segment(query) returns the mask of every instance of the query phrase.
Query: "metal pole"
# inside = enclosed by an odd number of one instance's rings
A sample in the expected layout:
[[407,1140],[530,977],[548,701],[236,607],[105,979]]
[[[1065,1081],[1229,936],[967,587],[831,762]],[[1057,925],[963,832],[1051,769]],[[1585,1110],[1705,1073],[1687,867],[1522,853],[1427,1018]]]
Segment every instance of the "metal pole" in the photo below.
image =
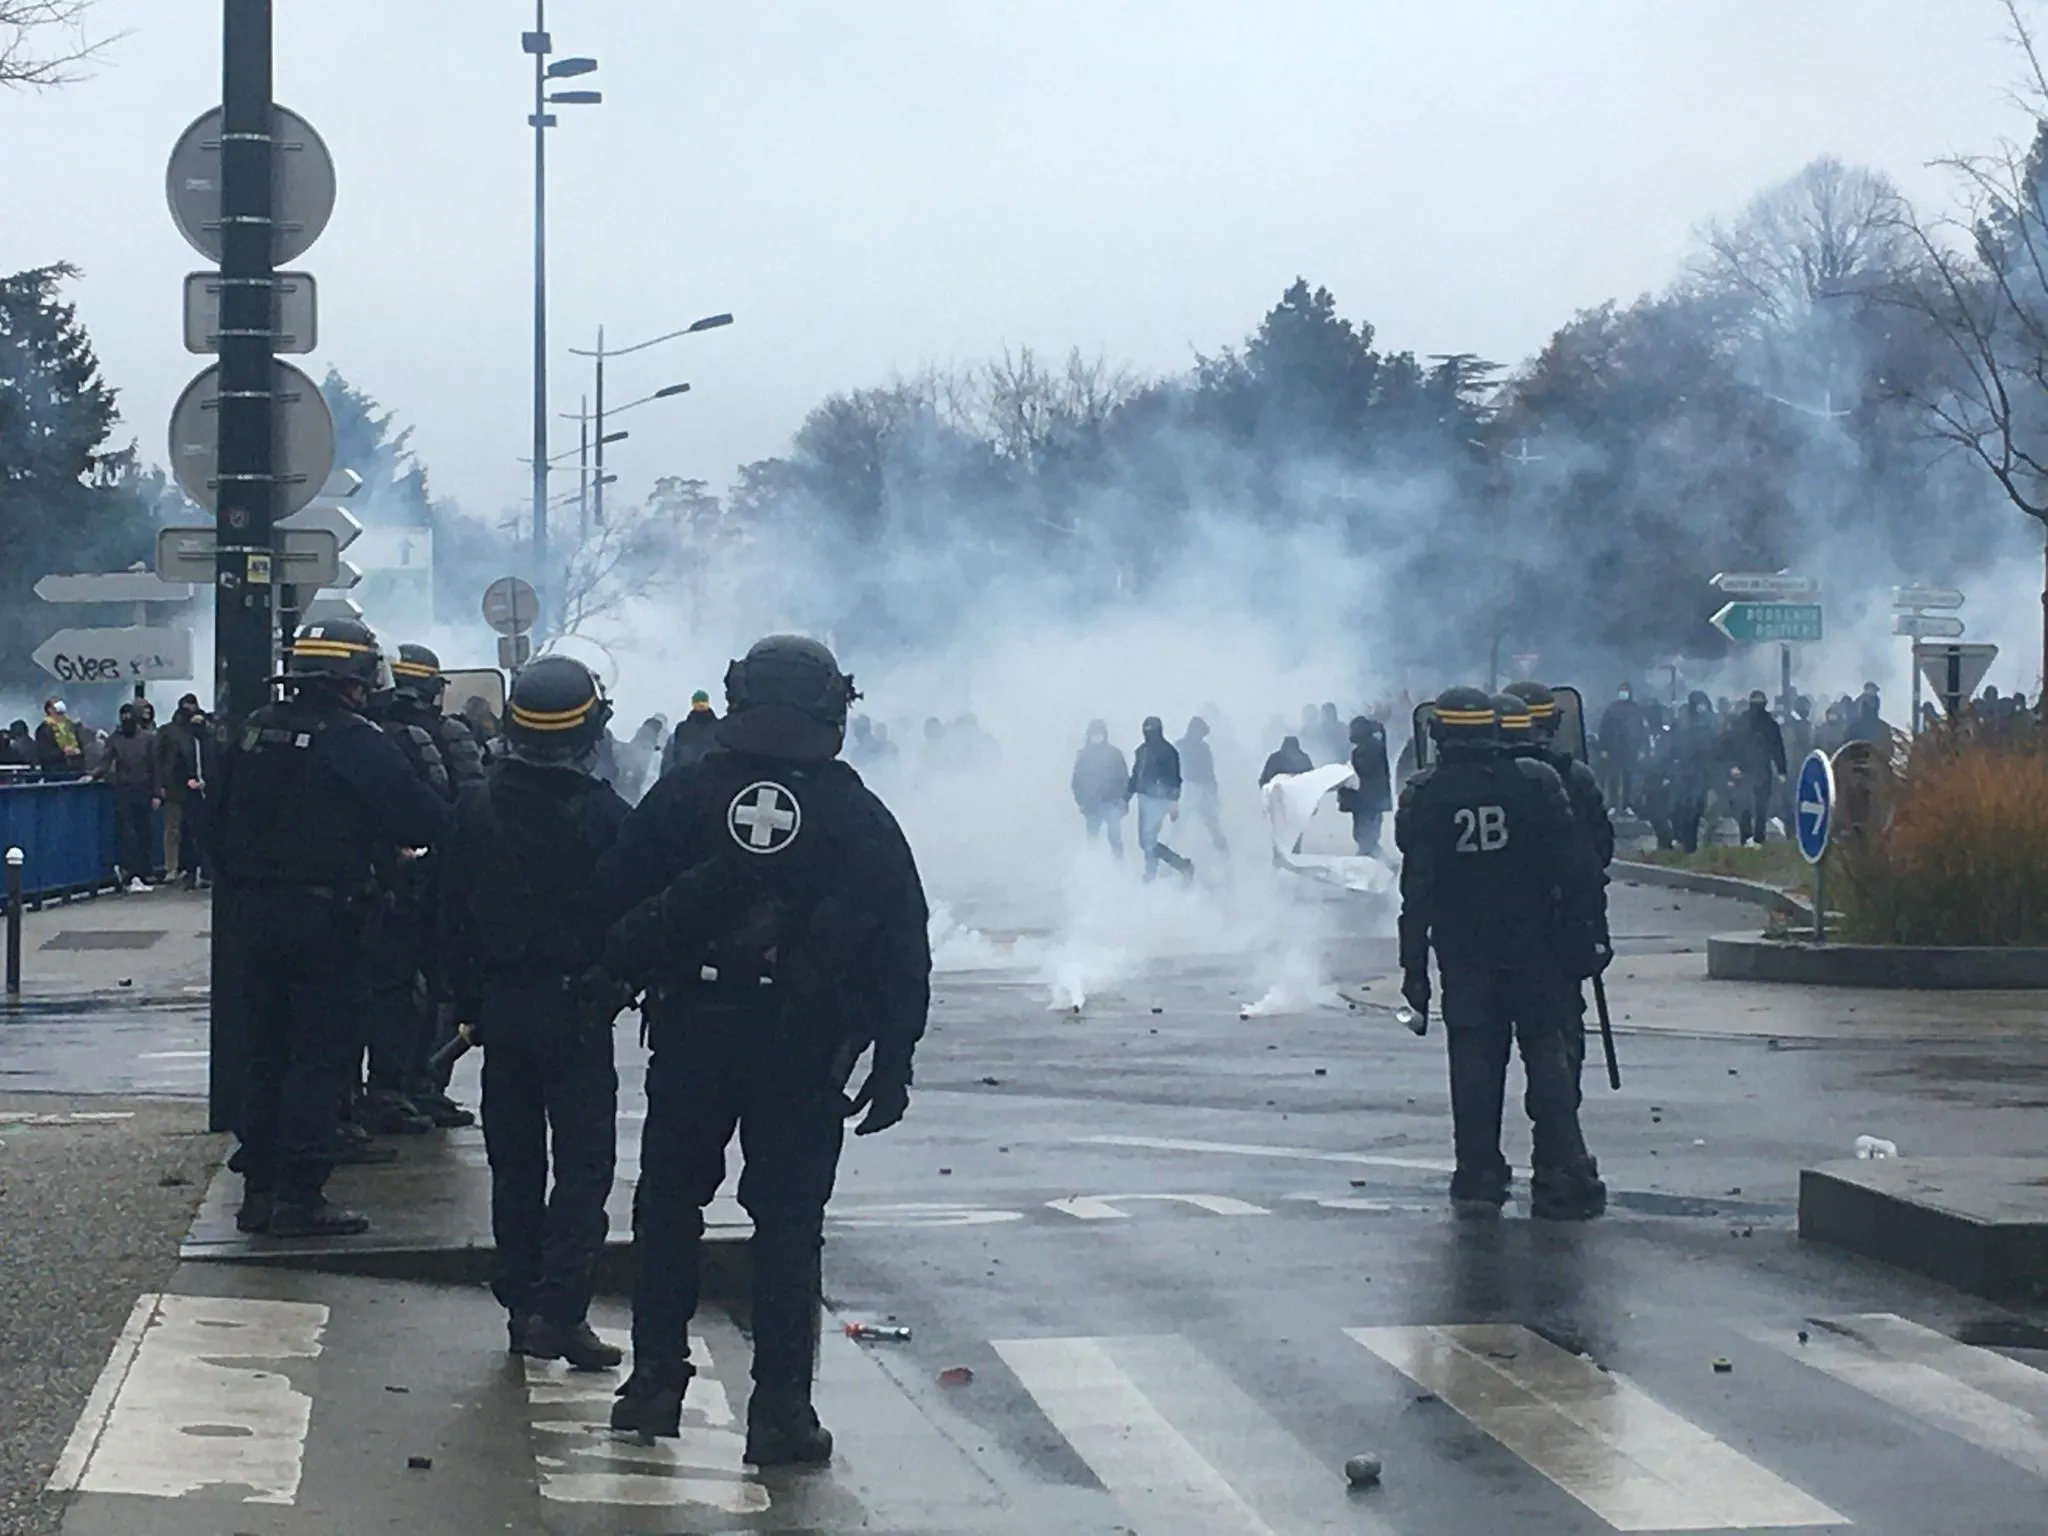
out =
[[604,496],[605,426],[604,361],[604,329],[599,326],[595,363],[595,486],[593,494],[593,515],[596,526],[601,529],[605,528]]
[[[269,699],[272,666],[273,422],[271,332],[276,321],[273,287],[272,0],[223,0],[222,236],[218,443],[215,712],[225,734]],[[248,1028],[238,976],[237,951],[249,938],[234,931],[232,908],[216,890],[209,1040],[209,1124],[214,1131],[232,1127],[240,1109],[248,1055]]]
[[1915,613],[1914,633],[1909,639],[1909,647],[1911,682],[1911,726],[1909,734],[1917,736],[1921,729],[1922,682],[1917,651],[1919,642],[1917,621],[1919,616]]
[[1824,945],[1826,941],[1826,907],[1825,856],[1814,864],[1814,932],[1816,944]]
[[589,479],[590,421],[588,396],[579,397],[578,507],[579,511],[579,542],[587,541],[589,529]]
[[1792,648],[1788,642],[1781,646],[1781,708],[1784,718],[1789,721],[1793,714],[1793,688],[1792,684],[1793,666]]
[[9,1003],[18,1001],[21,991],[21,949],[23,910],[23,876],[24,854],[20,847],[9,847],[5,853],[6,873],[5,993]]
[[535,34],[542,40],[534,52],[534,106],[531,121],[534,131],[533,372],[532,435],[533,580],[541,595],[541,615],[537,626],[544,630],[551,583],[549,577],[547,428],[545,147],[546,115],[546,52],[544,0],[535,0]]

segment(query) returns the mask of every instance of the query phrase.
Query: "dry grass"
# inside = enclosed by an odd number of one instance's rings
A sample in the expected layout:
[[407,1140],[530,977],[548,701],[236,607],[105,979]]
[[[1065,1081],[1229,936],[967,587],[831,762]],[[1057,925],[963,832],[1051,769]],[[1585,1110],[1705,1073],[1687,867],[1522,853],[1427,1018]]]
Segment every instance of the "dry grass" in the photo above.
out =
[[2024,750],[1978,745],[1961,746],[1937,735],[1916,742],[1907,773],[1869,829],[1844,836],[1828,855],[1830,905],[1847,919],[1840,936],[1864,942],[1951,946],[2048,945],[2048,760]]

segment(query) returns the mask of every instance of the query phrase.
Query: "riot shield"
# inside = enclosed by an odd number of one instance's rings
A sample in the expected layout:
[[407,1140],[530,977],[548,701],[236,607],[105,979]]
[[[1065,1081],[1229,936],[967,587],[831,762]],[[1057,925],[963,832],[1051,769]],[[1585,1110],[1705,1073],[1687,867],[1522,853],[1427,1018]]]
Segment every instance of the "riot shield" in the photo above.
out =
[[440,701],[444,715],[461,717],[469,724],[481,743],[500,734],[507,695],[506,681],[503,673],[494,668],[444,670],[441,675],[447,682]]

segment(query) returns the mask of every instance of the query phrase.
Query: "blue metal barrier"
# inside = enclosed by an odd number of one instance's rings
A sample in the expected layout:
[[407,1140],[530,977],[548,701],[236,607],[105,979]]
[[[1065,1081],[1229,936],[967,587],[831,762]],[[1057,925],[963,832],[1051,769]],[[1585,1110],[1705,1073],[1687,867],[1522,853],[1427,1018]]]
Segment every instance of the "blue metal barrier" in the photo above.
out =
[[112,886],[117,843],[114,796],[108,784],[79,779],[0,784],[0,849],[19,847],[24,851],[23,894],[30,903],[94,892]]

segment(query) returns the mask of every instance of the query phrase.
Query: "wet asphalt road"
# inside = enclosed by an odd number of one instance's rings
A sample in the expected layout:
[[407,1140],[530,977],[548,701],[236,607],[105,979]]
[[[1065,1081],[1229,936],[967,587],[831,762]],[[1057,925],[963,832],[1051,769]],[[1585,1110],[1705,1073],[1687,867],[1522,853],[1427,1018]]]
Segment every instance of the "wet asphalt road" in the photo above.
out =
[[[1775,1041],[1766,1033],[1703,1037],[1624,1032],[1624,1092],[1589,1074],[1587,1131],[1614,1193],[1614,1212],[1589,1226],[1455,1221],[1443,1204],[1449,1119],[1440,1039],[1414,1040],[1382,1013],[1330,1002],[1242,1020],[1239,1008],[1290,983],[1289,926],[1249,908],[1218,915],[1162,888],[1149,911],[1084,954],[1024,912],[968,901],[940,984],[911,1119],[895,1134],[849,1143],[825,1263],[833,1321],[899,1321],[913,1330],[902,1344],[825,1339],[820,1401],[843,1452],[830,1474],[758,1477],[739,1469],[729,1411],[744,1392],[744,1350],[723,1321],[706,1321],[714,1364],[682,1446],[620,1447],[597,1431],[609,1386],[503,1360],[495,1311],[479,1293],[187,1264],[171,1288],[218,1297],[226,1329],[254,1302],[281,1302],[324,1329],[321,1357],[272,1365],[311,1401],[289,1503],[222,1507],[220,1490],[174,1498],[82,1492],[67,1531],[612,1531],[1295,1532],[1581,1533],[1681,1529],[2039,1532],[2048,1464],[2048,1381],[2034,1323],[1864,1261],[1799,1246],[1791,1222],[1799,1167],[1842,1156],[1865,1130],[1919,1152],[2048,1152],[2048,1043]],[[1613,921],[1624,954],[1701,948],[1708,932],[1750,925],[1748,910],[1717,901],[1620,888]],[[1339,979],[1362,980],[1392,963],[1383,914],[1347,901],[1317,908]],[[102,1456],[146,1484],[152,1452],[115,1417]],[[1383,1486],[1348,1492],[1340,1467],[1359,1450],[1385,1458]],[[1088,981],[1082,1012],[1048,1006],[1057,976]],[[1526,1162],[1526,1138],[1510,1109],[1509,1155]],[[414,1450],[433,1455],[431,1476],[403,1468]]]

